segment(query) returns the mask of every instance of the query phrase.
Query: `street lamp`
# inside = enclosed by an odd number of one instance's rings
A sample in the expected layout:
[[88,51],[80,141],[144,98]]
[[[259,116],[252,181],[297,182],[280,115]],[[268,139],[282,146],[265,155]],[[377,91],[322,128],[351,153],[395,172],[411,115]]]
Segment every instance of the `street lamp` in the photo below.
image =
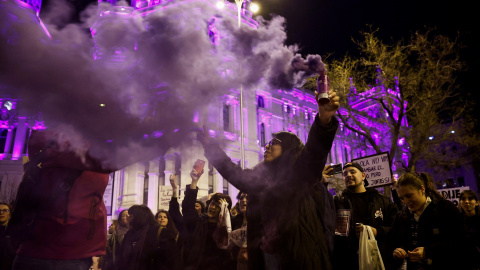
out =
[[260,8],[258,4],[251,2],[249,6],[249,8],[252,13],[256,13],[258,12]]

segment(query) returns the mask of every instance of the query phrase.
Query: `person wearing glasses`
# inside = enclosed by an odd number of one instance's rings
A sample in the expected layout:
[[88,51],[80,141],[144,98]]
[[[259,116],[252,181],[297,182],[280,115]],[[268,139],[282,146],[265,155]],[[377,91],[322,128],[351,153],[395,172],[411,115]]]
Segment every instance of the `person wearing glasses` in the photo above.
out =
[[273,139],[265,146],[264,160],[251,169],[243,169],[231,160],[220,147],[210,137],[206,129],[198,133],[198,138],[204,148],[206,157],[224,178],[240,190],[248,194],[247,221],[248,219],[247,236],[248,269],[332,269],[330,258],[333,247],[335,216],[332,197],[320,180],[324,166],[338,127],[338,120],[334,116],[339,106],[339,98],[334,91],[329,91],[329,104],[318,104],[318,112],[312,125],[305,146],[295,133],[283,131],[273,134]]

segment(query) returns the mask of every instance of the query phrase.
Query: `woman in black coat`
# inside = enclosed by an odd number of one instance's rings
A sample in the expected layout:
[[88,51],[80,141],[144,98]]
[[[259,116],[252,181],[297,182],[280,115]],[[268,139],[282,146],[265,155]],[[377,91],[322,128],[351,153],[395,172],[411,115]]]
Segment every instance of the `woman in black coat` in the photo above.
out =
[[282,131],[275,134],[273,138],[265,147],[264,160],[252,169],[243,169],[229,158],[217,143],[211,141],[207,130],[197,136],[204,147],[206,157],[224,178],[237,188],[248,193],[247,228],[248,269],[264,269],[268,266],[286,269],[332,269],[330,258],[333,246],[335,215],[332,196],[320,181],[321,174],[332,145],[339,122],[334,116],[339,105],[336,93],[329,91],[330,104],[318,104],[318,113],[311,128],[305,145],[294,133]]
[[399,180],[397,190],[399,197],[405,205],[403,209],[394,220],[387,242],[392,257],[386,259],[391,262],[393,269],[397,269],[403,263],[407,262],[407,269],[466,269],[462,267],[464,253],[462,252],[464,243],[462,225],[462,218],[457,208],[451,202],[444,199],[434,188],[427,174],[406,173]]
[[154,269],[158,270],[165,269],[167,270],[176,269],[175,261],[175,234],[170,230],[161,228],[150,209],[144,205],[134,205],[128,209],[130,229],[125,236],[119,251],[118,258],[116,261],[116,268],[119,270],[147,270]]

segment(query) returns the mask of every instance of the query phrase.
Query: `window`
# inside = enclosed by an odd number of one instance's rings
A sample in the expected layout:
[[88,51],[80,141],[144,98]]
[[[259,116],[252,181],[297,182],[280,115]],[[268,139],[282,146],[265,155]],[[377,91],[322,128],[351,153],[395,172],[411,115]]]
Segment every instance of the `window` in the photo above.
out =
[[6,141],[8,133],[8,129],[0,129],[0,153],[4,153],[5,151]]
[[285,110],[286,113],[289,114],[291,110],[290,106],[288,105],[286,105]]
[[229,131],[230,133],[230,105],[225,104],[223,107],[223,127],[224,131]]
[[258,96],[257,99],[257,104],[258,108],[265,108],[265,105],[263,96]]
[[266,124],[262,123],[260,125],[260,145],[261,147],[265,146],[266,142],[265,131],[265,125]]
[[9,149],[9,153],[12,153],[13,151],[15,140],[17,128],[15,127],[13,130],[11,144]]

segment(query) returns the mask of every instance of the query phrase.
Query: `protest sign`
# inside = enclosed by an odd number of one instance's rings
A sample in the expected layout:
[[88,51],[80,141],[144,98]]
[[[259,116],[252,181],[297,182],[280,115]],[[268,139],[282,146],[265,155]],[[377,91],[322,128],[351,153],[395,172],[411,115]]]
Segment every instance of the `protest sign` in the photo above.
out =
[[169,208],[169,203],[173,194],[171,186],[159,186],[159,204],[158,208],[168,210]]
[[469,190],[471,188],[467,187],[456,187],[458,188],[440,189],[438,191],[445,199],[449,200],[457,206],[459,205],[459,200],[460,202],[459,196],[460,198],[460,193],[465,190]]
[[390,165],[389,155],[387,151],[379,154],[353,159],[352,162],[356,162],[360,164],[364,170],[366,175],[366,179],[369,183],[368,187],[387,185],[392,183],[392,173]]

